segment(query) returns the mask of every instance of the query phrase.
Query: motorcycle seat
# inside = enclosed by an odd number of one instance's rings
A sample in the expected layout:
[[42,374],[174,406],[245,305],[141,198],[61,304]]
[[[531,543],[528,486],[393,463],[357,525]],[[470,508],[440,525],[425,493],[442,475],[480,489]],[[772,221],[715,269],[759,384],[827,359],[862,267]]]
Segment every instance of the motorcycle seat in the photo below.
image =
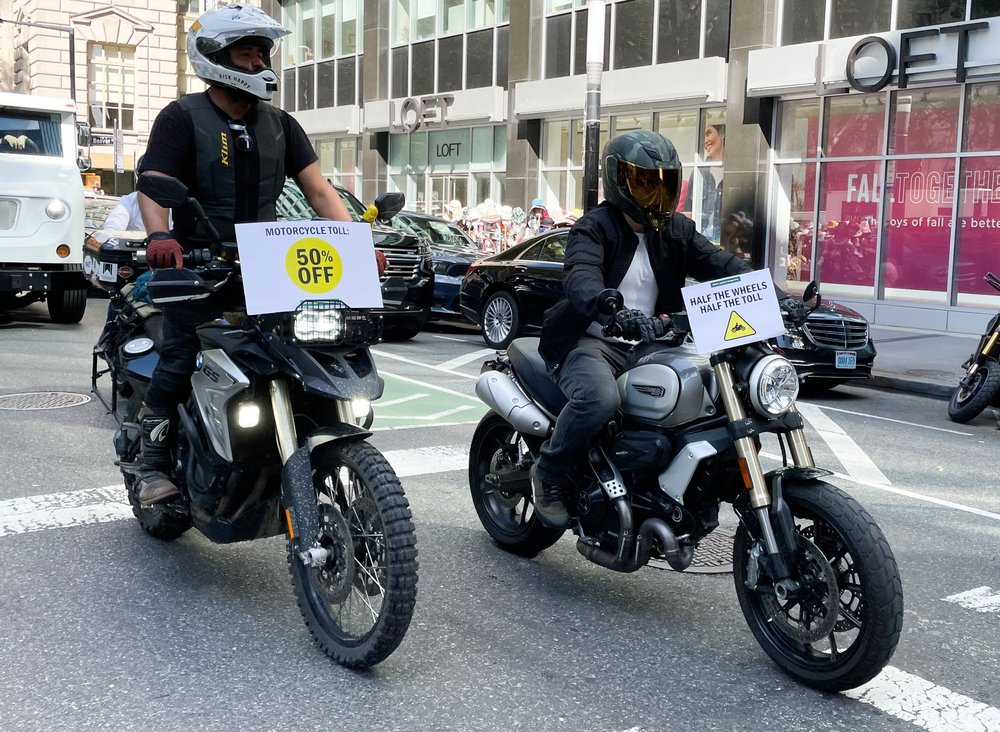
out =
[[506,351],[514,371],[527,394],[534,399],[551,415],[557,415],[569,400],[549,375],[545,361],[538,352],[539,338],[520,338],[513,340]]

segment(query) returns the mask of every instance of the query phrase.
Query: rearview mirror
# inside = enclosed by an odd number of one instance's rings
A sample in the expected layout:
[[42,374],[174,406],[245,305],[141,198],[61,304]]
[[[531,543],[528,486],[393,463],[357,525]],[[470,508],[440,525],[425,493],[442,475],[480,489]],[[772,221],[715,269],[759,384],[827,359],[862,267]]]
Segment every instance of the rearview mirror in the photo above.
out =
[[147,196],[159,205],[165,208],[178,208],[186,203],[188,196],[188,189],[182,182],[174,177],[145,173],[141,174],[137,183],[137,190]]
[[598,312],[604,315],[612,315],[623,308],[623,296],[619,291],[613,288],[607,288],[600,292],[597,299],[597,306]]
[[405,204],[405,195],[400,192],[384,192],[375,199],[374,204],[378,211],[378,220],[384,222],[388,222],[397,214],[401,211]]
[[811,310],[815,310],[819,308],[822,301],[821,297],[819,294],[819,285],[817,281],[813,279],[807,286],[803,294],[803,302],[808,303],[815,299],[816,302],[812,305]]

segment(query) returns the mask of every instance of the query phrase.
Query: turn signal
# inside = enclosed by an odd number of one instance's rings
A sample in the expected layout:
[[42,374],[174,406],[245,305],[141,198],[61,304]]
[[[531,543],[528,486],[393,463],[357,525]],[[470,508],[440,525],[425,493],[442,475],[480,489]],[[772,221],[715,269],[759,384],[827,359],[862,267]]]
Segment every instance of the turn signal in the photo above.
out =
[[71,250],[70,246],[64,243],[59,245],[56,250],[57,255],[61,258],[65,258],[71,255]]

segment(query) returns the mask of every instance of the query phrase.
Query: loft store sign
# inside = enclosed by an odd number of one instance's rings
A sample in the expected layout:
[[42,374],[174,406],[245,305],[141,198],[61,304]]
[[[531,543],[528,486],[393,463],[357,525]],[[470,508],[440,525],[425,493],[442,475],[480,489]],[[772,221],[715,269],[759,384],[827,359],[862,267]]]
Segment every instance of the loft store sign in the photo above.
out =
[[[853,89],[864,93],[876,92],[887,86],[895,73],[897,77],[897,87],[901,89],[907,88],[910,74],[922,72],[922,68],[911,68],[919,64],[934,64],[938,62],[938,53],[927,49],[921,53],[914,52],[913,42],[919,39],[933,39],[940,46],[945,35],[957,34],[956,50],[953,62],[956,83],[963,83],[966,79],[971,34],[990,29],[989,22],[971,22],[960,24],[927,28],[899,33],[898,48],[882,36],[867,36],[855,43],[846,60],[846,75],[848,82]],[[872,71],[878,68],[881,63],[881,73],[874,81],[866,82],[858,78],[858,65],[863,66],[865,73],[861,75],[866,79],[876,75]],[[980,42],[984,42],[979,33]]]
[[432,127],[446,128],[447,124],[447,115],[448,109],[454,101],[454,95],[443,94],[418,97],[410,97],[403,100],[397,109],[395,100],[389,100],[389,116],[392,128],[399,129],[409,133],[423,128]]

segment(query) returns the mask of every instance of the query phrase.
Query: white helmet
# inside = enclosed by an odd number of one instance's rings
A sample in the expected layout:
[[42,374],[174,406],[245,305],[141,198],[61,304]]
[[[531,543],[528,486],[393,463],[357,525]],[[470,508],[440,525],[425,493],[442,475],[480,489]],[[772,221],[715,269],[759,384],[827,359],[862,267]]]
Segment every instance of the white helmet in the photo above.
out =
[[[232,4],[205,13],[193,23],[187,35],[187,51],[196,75],[207,84],[225,87],[244,92],[263,100],[270,100],[278,85],[278,77],[271,68],[270,55],[279,39],[290,33],[276,21],[258,8],[248,5]],[[251,72],[232,66],[226,48],[241,42],[259,43],[264,52],[266,68],[256,72]]]

